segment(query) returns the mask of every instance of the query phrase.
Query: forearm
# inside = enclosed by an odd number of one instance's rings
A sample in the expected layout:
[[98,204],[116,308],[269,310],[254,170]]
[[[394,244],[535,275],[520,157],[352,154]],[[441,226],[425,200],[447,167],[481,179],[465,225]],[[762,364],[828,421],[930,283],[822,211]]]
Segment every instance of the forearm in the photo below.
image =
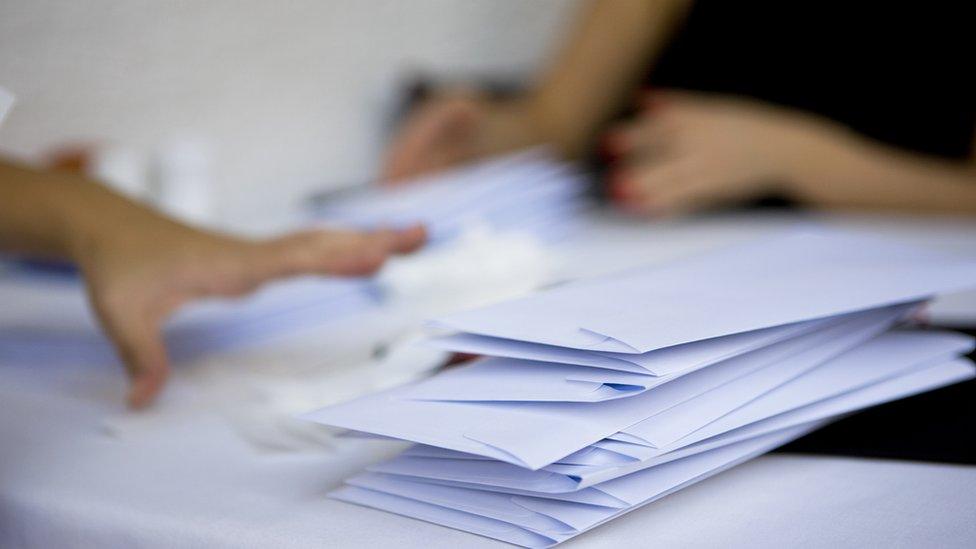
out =
[[793,177],[797,197],[812,206],[836,209],[883,209],[913,212],[976,213],[976,161],[949,161],[903,151],[836,128],[819,129],[812,139],[815,143],[808,148],[810,154],[797,157]]
[[677,0],[598,0],[591,5],[571,39],[532,97],[531,102],[536,121],[552,142],[568,156],[580,155],[597,129],[620,110],[627,102],[635,99],[633,93],[657,52],[669,37],[690,1]]
[[155,223],[177,225],[145,207],[118,195],[99,184],[78,175],[62,172],[36,170],[0,160],[0,250],[30,255],[69,259],[74,258],[79,248],[100,232],[120,230],[132,221],[150,219]]
[[634,99],[633,91],[658,51],[668,38],[690,4],[690,0],[597,0],[586,6],[575,29],[549,69],[514,110],[521,110],[522,119],[527,123],[523,140],[550,143],[569,158],[582,154],[595,132],[628,102]]

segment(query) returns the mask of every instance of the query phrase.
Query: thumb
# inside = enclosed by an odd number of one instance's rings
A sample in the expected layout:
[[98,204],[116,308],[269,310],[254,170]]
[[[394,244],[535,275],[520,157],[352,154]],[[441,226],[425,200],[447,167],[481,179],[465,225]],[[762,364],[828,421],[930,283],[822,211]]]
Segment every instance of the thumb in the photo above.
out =
[[420,225],[398,230],[383,230],[372,232],[356,232],[325,230],[308,231],[287,235],[259,244],[251,258],[251,271],[258,274],[260,283],[272,279],[303,274],[325,274],[341,276],[366,276],[378,270],[390,254],[410,253],[422,246],[426,239],[426,230]]

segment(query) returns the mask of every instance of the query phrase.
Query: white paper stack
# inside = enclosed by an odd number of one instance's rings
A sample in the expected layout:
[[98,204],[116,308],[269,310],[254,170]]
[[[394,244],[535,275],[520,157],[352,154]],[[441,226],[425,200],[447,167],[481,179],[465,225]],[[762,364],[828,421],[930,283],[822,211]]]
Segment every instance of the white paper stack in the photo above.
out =
[[[294,330],[311,328],[335,321],[352,312],[378,306],[379,300],[368,280],[317,279],[309,277],[270,285],[247,299],[200,301],[182,309],[166,326],[166,340],[173,359],[182,360],[258,342]],[[0,313],[0,360],[11,363],[114,363],[116,359],[111,345],[101,332],[89,307],[80,281],[73,277],[30,274],[10,276],[0,280],[0,300],[6,305]]]
[[546,240],[555,240],[567,235],[573,226],[578,214],[591,205],[586,196],[588,186],[582,176],[572,165],[557,161],[544,149],[531,149],[527,151],[499,157],[411,182],[391,187],[358,188],[339,194],[326,194],[316,199],[314,214],[317,219],[333,224],[364,229],[407,226],[420,222],[426,224],[432,245],[451,240],[472,223],[487,225],[493,230],[527,232]]
[[426,380],[306,414],[305,418],[361,433],[419,443],[401,455],[351,479],[333,497],[529,547],[542,547],[559,543],[619,515],[788,442],[845,413],[974,377],[974,366],[961,356],[974,349],[972,338],[948,332],[905,329],[902,322],[932,296],[976,284],[976,263],[857,234],[807,229],[664,265],[557,288],[524,298],[438,318],[435,324],[456,332],[431,339],[435,347],[489,356]]

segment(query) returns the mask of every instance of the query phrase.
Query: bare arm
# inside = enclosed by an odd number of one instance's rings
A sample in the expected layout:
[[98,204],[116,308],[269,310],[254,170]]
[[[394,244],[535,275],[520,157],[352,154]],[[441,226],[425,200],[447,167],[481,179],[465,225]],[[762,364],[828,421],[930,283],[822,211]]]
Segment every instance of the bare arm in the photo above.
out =
[[538,141],[553,143],[567,156],[579,156],[595,131],[626,104],[634,101],[633,91],[652,60],[670,37],[691,3],[687,0],[598,0],[587,5],[575,29],[550,69],[526,99],[527,109],[541,132],[537,137]]
[[838,209],[880,209],[916,212],[976,213],[976,153],[966,160],[954,161],[913,153],[874,141],[826,118],[752,100],[703,93],[657,91],[651,108],[613,134],[620,160],[614,165],[611,190],[622,206],[637,213],[670,215],[741,201],[773,190],[788,195],[811,207]]
[[898,210],[914,212],[935,212],[976,214],[976,149],[967,161],[951,161],[908,152],[840,131],[831,135],[822,135],[816,149],[820,161],[798,159],[794,172],[796,192],[799,198],[814,206],[833,208],[870,208]]
[[318,273],[351,276],[368,274],[379,268],[388,254],[412,251],[424,242],[424,230],[419,227],[400,232],[384,231],[361,233],[338,231],[310,231],[262,241],[252,241],[188,227],[109,191],[97,183],[76,175],[35,170],[0,161],[0,250],[74,260],[84,275],[89,298],[104,330],[114,344],[131,378],[129,405],[137,407],[147,406],[161,389],[169,371],[160,329],[167,316],[186,301],[206,296],[233,296],[245,294],[271,279],[305,273]]

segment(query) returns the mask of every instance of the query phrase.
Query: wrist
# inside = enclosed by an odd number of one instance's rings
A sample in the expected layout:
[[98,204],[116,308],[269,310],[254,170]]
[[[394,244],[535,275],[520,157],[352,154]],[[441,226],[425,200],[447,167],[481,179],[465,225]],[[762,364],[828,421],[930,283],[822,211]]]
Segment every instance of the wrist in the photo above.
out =
[[536,110],[531,101],[526,98],[518,98],[512,100],[493,102],[484,121],[484,131],[478,144],[479,156],[489,156],[546,143],[544,127]]
[[105,238],[107,225],[120,226],[111,220],[111,212],[99,206],[98,196],[100,189],[94,188],[97,184],[81,180],[75,181],[60,181],[51,187],[51,209],[56,212],[58,239],[64,255],[78,263],[87,257],[91,257],[98,246]]

